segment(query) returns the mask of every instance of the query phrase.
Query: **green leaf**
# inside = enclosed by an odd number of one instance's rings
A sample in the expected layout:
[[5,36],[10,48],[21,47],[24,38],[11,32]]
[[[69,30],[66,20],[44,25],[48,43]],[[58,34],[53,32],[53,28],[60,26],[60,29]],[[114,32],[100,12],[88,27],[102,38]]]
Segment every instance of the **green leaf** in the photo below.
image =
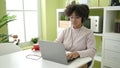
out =
[[8,23],[17,19],[14,19],[17,17],[14,15],[10,16],[7,14],[3,16],[0,20],[0,28],[7,24]]
[[[0,28],[1,28],[5,25],[12,21],[17,20],[15,18],[17,17],[15,15],[11,15],[11,16],[8,14],[4,15],[1,19],[0,17]],[[0,43],[3,42],[8,42],[8,38],[9,38],[8,34],[0,34]]]
[[31,41],[32,42],[35,44],[37,43],[39,38],[35,37],[36,38],[32,38]]

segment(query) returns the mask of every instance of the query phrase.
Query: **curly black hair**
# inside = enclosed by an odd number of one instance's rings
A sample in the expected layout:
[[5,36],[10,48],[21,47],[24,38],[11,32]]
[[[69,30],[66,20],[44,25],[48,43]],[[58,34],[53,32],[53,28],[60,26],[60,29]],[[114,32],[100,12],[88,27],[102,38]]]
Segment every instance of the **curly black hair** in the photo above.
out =
[[87,5],[83,4],[70,4],[72,5],[68,5],[65,10],[65,12],[64,10],[65,15],[69,17],[74,11],[75,13],[75,15],[81,17],[82,17],[82,22],[87,19],[88,19],[89,13],[89,7]]

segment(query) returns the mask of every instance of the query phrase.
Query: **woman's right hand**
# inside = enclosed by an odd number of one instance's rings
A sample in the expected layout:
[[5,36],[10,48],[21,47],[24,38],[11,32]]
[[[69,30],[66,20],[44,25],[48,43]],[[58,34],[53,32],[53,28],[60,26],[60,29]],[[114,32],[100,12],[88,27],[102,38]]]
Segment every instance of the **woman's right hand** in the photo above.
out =
[[67,59],[71,59],[69,60],[75,59],[81,56],[79,54],[78,52],[70,52],[72,53],[67,53],[66,57],[67,55]]

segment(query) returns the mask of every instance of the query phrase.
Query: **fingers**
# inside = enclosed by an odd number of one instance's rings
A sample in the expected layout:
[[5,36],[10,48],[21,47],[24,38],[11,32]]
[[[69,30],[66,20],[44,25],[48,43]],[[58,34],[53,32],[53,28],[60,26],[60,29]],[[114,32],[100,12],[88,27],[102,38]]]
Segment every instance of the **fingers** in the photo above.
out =
[[72,54],[70,52],[69,54],[68,52],[67,57],[68,60],[72,58]]
[[78,57],[80,55],[76,52],[72,52],[72,57],[71,58],[73,59]]
[[76,52],[71,52],[73,53],[69,53],[66,55],[68,59],[74,59],[79,57],[79,54]]

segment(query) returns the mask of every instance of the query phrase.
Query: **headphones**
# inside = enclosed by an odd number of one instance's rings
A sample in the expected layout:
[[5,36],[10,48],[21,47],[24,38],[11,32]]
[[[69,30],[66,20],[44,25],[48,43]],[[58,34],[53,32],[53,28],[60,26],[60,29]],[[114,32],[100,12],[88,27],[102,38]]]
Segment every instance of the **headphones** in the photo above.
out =
[[82,17],[82,22],[84,23],[87,19],[84,17]]

